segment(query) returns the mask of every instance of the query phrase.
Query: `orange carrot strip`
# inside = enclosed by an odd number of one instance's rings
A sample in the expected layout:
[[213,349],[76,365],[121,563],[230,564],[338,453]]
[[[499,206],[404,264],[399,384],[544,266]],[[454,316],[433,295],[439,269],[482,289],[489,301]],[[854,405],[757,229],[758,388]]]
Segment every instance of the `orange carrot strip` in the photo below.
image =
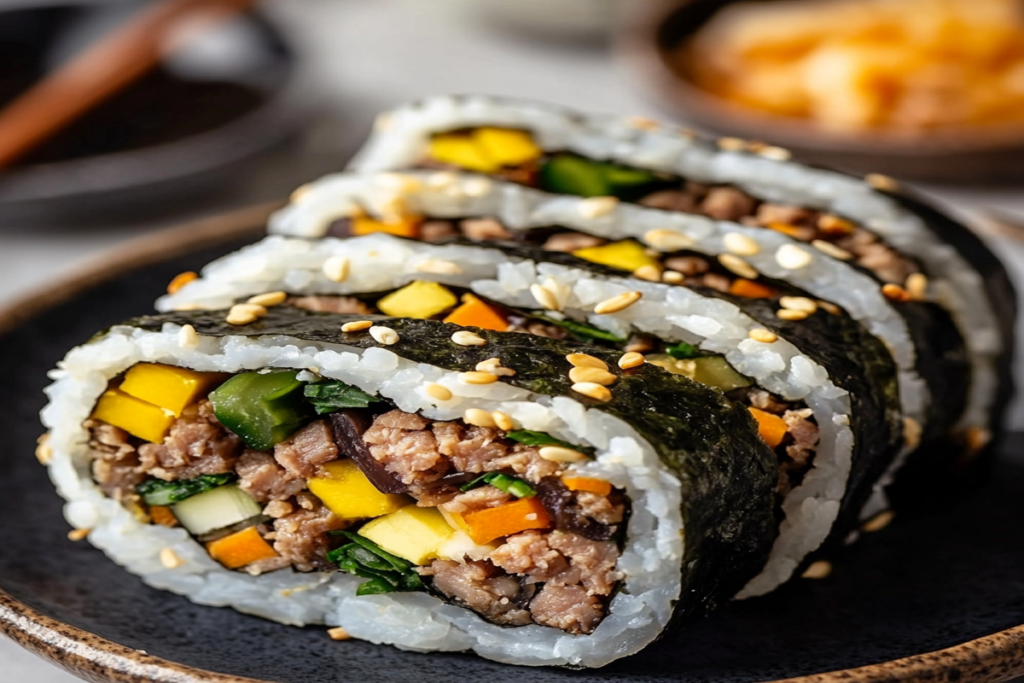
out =
[[521,499],[501,506],[474,511],[463,515],[463,519],[469,528],[468,534],[476,544],[485,544],[498,538],[529,529],[542,529],[550,526],[550,520],[540,500],[536,497]]
[[167,286],[167,294],[174,294],[185,286],[199,277],[197,273],[192,271],[186,271],[175,276]]
[[419,232],[419,226],[422,221],[420,216],[406,216],[394,222],[386,222],[363,216],[357,216],[352,219],[352,235],[359,236],[381,232],[403,237],[416,238]]
[[178,526],[178,521],[169,507],[165,506],[150,506],[149,513],[154,523],[162,526],[171,527]]
[[444,322],[464,326],[472,326],[502,332],[507,330],[509,325],[502,315],[477,297],[467,294],[463,296],[463,303],[444,319]]
[[610,482],[603,480],[585,477],[563,477],[562,481],[568,489],[576,491],[583,491],[592,492],[602,496],[606,496],[610,494],[612,490],[612,486]]
[[254,526],[206,544],[209,555],[229,569],[235,569],[259,560],[277,557],[277,553],[273,549],[260,535]]
[[786,223],[778,222],[772,222],[767,225],[768,228],[791,236],[796,236],[801,233],[801,229],[797,226]]
[[778,416],[756,408],[750,407],[748,409],[758,423],[759,436],[772,448],[776,447],[782,440],[787,432],[788,428],[784,420]]
[[729,288],[730,293],[737,296],[753,298],[770,298],[774,293],[772,288],[748,279],[740,278],[732,282]]

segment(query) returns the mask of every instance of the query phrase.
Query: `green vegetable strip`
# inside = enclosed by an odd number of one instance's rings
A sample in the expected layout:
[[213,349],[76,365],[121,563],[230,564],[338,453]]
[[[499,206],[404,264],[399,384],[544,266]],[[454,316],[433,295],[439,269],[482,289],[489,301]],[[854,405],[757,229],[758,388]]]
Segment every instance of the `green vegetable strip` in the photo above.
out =
[[357,595],[366,595],[423,590],[424,584],[409,562],[385,551],[370,540],[351,532],[342,530],[327,532],[331,535],[342,535],[352,542],[329,552],[327,556],[329,561],[338,565],[341,570],[369,580],[360,585],[357,590]]
[[530,316],[558,326],[568,331],[572,336],[581,341],[592,341],[596,340],[612,342],[618,344],[623,344],[628,340],[618,337],[612,333],[584,323],[569,319],[561,320],[547,316],[541,311],[532,311]]
[[236,475],[232,473],[223,474],[203,475],[193,479],[173,481],[166,481],[158,479],[150,479],[141,483],[136,487],[136,491],[149,506],[166,506],[230,483],[237,479]]
[[526,498],[536,496],[536,491],[525,480],[498,472],[489,472],[467,483],[460,487],[460,491],[464,492],[485,484],[489,484],[505,492],[520,498]]
[[666,353],[676,359],[691,359],[701,357],[705,355],[696,346],[683,342],[666,346]]
[[556,446],[568,448],[574,450],[593,456],[597,449],[592,447],[576,445],[553,437],[546,433],[537,431],[527,430],[514,430],[507,433],[505,437],[524,444],[532,446]]
[[304,395],[314,407],[318,414],[326,414],[349,408],[366,408],[371,403],[379,402],[381,399],[366,393],[359,388],[337,380],[327,380],[318,383],[306,385],[304,389]]

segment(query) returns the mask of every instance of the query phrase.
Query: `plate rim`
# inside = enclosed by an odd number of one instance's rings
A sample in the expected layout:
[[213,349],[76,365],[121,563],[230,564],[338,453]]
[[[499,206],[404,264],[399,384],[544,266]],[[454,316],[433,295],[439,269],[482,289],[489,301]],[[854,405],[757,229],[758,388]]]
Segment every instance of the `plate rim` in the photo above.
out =
[[[0,632],[27,650],[74,675],[96,683],[138,683],[145,680],[155,683],[273,683],[277,682],[218,673],[163,659],[112,641],[46,615],[11,596],[0,585]],[[122,243],[0,308],[0,335],[7,333],[31,317],[74,296],[79,290],[105,282],[133,269],[251,234],[258,238],[269,214],[285,204],[281,200],[235,210],[151,233]],[[863,683],[895,680],[922,683],[939,683],[951,680],[967,680],[977,683],[999,683],[1024,674],[1024,624],[943,649],[863,666],[779,680],[774,683]]]

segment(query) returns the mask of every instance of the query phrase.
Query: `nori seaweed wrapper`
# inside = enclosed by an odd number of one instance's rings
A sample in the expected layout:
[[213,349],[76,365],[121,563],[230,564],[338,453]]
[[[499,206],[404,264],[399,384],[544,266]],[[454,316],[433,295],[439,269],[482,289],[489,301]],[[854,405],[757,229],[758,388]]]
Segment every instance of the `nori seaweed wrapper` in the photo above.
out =
[[[777,476],[774,453],[759,437],[757,425],[745,407],[726,398],[720,391],[648,365],[622,372],[615,363],[622,353],[594,346],[516,333],[503,333],[427,320],[391,318],[383,316],[315,313],[284,306],[270,308],[266,316],[246,326],[225,323],[226,311],[183,312],[137,318],[123,324],[144,330],[159,331],[165,323],[191,324],[199,335],[260,337],[266,335],[283,335],[311,342],[366,348],[380,346],[367,332],[342,333],[339,328],[346,322],[370,319],[394,329],[401,339],[386,349],[403,358],[453,371],[472,370],[481,361],[498,356],[504,366],[517,370],[516,376],[499,378],[504,382],[546,396],[572,396],[583,404],[620,418],[632,426],[653,448],[666,468],[679,479],[682,489],[682,513],[686,542],[681,564],[682,592],[675,609],[675,617],[702,615],[725,603],[764,566],[776,534],[773,494]],[[587,353],[605,361],[618,378],[612,388],[612,399],[606,404],[572,392],[567,353]],[[461,346],[451,341],[452,333],[470,328],[488,342],[483,346]]]

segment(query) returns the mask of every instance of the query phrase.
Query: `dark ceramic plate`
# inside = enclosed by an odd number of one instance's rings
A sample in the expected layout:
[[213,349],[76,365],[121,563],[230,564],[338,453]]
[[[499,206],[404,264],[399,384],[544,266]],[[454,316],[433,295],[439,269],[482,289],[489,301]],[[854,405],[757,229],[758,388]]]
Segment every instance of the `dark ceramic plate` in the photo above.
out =
[[[150,207],[190,193],[208,192],[240,175],[240,163],[281,143],[308,118],[307,106],[295,92],[296,55],[281,32],[259,12],[239,16],[191,45],[68,126],[0,174],[0,224],[62,220],[100,212],[121,213],[129,208]],[[16,97],[67,56],[79,53],[84,45],[126,21],[147,4],[149,0],[127,0],[115,3],[92,0],[38,0],[26,6],[16,1],[0,12],[0,107]]]
[[725,101],[692,84],[671,55],[723,6],[738,0],[642,0],[633,5],[627,21],[622,22],[619,37],[619,51],[627,66],[637,75],[638,84],[665,108],[691,124],[725,135],[780,145],[798,154],[803,160],[861,173],[878,172],[894,176],[920,180],[977,183],[1024,180],[1024,128],[1017,126],[934,133],[919,138],[892,134],[838,134],[815,128],[811,121],[761,112]]
[[[500,681],[758,681],[803,676],[819,682],[902,680],[1000,682],[1024,671],[1024,462],[1002,461],[986,488],[935,513],[906,515],[834,557],[835,570],[826,580],[796,580],[768,597],[737,603],[709,618],[670,635],[638,655],[593,672],[511,667],[462,654],[415,654],[359,641],[331,642],[323,629],[286,627],[226,609],[197,606],[180,597],[152,589],[114,565],[85,542],[69,542],[59,500],[33,455],[47,372],[68,349],[107,325],[146,311],[175,273],[195,268],[257,236],[267,208],[260,208],[151,237],[119,252],[102,265],[0,314],[0,511],[0,629],[33,651],[93,681],[230,682],[246,679],[284,683],[483,680]],[[1024,434],[1009,439],[1007,453],[1024,447]]]

